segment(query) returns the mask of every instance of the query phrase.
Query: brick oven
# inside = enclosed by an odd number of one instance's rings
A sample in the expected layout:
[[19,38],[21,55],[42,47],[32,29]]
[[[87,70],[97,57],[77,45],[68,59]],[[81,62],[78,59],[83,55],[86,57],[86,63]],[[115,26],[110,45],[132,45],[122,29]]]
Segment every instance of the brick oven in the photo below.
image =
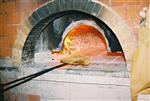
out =
[[[50,63],[48,64],[54,63],[52,64],[60,63],[60,59],[65,57],[65,56],[73,54],[73,53],[89,57],[92,65],[96,65],[93,67],[97,67],[98,64],[99,66],[99,62],[106,63],[116,63],[120,65],[125,65],[125,59],[123,51],[121,46],[117,38],[111,29],[102,21],[93,16],[83,12],[71,10],[72,11],[68,11],[62,12],[52,15],[52,17],[46,17],[50,20],[45,21],[47,19],[42,20],[46,22],[45,23],[45,27],[44,27],[42,22],[39,22],[39,24],[38,29],[36,26],[32,29],[27,38],[24,45],[22,52],[22,63],[26,65],[29,64],[34,63],[41,64]],[[120,67],[117,69],[119,70],[122,68]],[[117,68],[117,65],[113,67]],[[111,72],[114,69],[110,69]],[[42,27],[44,28],[40,30],[39,28],[43,28]],[[91,67],[93,66],[89,66],[87,67]]]
[[47,68],[61,64],[60,59],[68,56],[73,54],[88,57],[90,61],[90,64],[86,66],[78,65],[67,65],[59,69],[52,71],[25,84],[15,88],[9,91],[15,96],[20,94],[19,101],[25,101],[29,98],[25,95],[37,95],[40,101],[59,100],[120,100],[130,100],[130,72],[131,56],[135,49],[135,42],[134,37],[132,32],[125,22],[113,10],[97,0],[50,0],[41,6],[37,9],[27,18],[18,32],[15,41],[13,48],[12,55],[12,64],[16,69],[13,71],[6,71],[1,75],[4,75],[6,81],[17,78],[34,73]]

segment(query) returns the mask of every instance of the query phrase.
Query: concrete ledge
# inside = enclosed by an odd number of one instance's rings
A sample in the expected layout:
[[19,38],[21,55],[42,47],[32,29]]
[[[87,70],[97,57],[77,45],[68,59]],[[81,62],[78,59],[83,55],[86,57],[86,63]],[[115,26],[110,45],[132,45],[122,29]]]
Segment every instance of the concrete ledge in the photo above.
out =
[[[74,101],[79,100],[89,100],[106,101],[130,101],[131,99],[130,92],[130,88],[131,87],[127,86],[109,85],[84,83],[69,82],[57,81],[50,81],[42,80],[44,81],[38,80],[34,80],[32,81],[27,83],[11,91],[13,91],[19,93],[25,93],[29,94],[40,95],[41,101],[52,101],[50,100],[59,101],[70,100]],[[81,80],[83,80],[82,78]],[[86,81],[86,78],[85,79]]]
[[[81,74],[77,72],[73,74],[67,74],[65,70],[56,70],[58,71],[53,71],[43,75],[13,89],[11,91],[18,94],[22,93],[24,94],[35,95],[39,95],[41,100],[42,101],[53,101],[76,100],[95,100],[102,101],[106,100],[113,101],[130,101],[131,96],[130,91],[130,78],[114,77],[107,75],[100,76],[95,74],[96,75],[91,75],[87,74],[83,71],[82,70],[83,74]],[[10,81],[14,79],[19,78],[32,73],[39,71],[39,68],[20,68],[21,72],[15,71],[6,71],[0,72],[3,79],[5,78],[6,81]]]
[[91,84],[106,85],[112,85],[121,86],[125,86],[129,87],[130,85],[130,79],[128,78],[119,78],[115,77],[99,76],[95,76],[81,75],[65,74],[52,74],[48,73],[50,74],[46,74],[42,76],[35,79],[36,80],[45,81],[43,80],[50,81],[61,82],[76,83]]

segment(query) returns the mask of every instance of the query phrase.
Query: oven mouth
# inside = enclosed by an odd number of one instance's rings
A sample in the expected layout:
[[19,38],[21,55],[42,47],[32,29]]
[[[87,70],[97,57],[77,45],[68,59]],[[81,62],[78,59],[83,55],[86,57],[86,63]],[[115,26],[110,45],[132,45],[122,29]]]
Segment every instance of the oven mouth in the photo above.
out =
[[[57,60],[53,60],[53,59],[51,56],[54,53],[58,53],[64,49],[64,45],[65,39],[66,39],[68,34],[67,34],[69,30],[66,28],[68,28],[74,24],[78,26],[81,25],[79,24],[92,26],[92,27],[97,29],[103,36],[104,39],[105,37],[105,45],[107,53],[105,54],[110,56],[110,60],[116,55],[117,58],[113,59],[116,61],[118,57],[121,57],[122,58],[121,63],[125,64],[125,60],[123,51],[119,42],[117,38],[111,29],[102,21],[96,17],[92,15],[88,14],[84,12],[73,10],[69,10],[71,11],[67,11],[61,12],[51,15],[38,23],[38,24],[34,26],[28,36],[23,49],[22,56],[22,61],[25,63],[30,62],[34,62],[35,58],[41,53],[41,54],[45,53],[51,55],[46,58],[51,60],[48,62],[58,62]],[[94,62],[97,66],[97,64],[107,62],[102,57],[103,61],[95,60]],[[38,34],[34,39],[33,38],[34,34],[35,35]],[[39,46],[39,45],[41,41],[43,45]],[[30,44],[27,43],[29,43],[28,41],[30,40]],[[73,29],[75,27],[74,25]],[[32,36],[32,41],[31,39]],[[123,63],[122,61],[123,59]]]
[[[71,41],[74,39],[70,39],[70,37],[77,36],[79,37],[77,38],[81,38],[78,36],[83,35],[85,35],[82,37],[86,38],[86,36],[88,36],[92,39],[94,36],[98,36],[96,37],[101,38],[106,47],[105,47],[108,51],[107,47],[108,43],[106,39],[104,38],[105,36],[103,31],[94,21],[90,20],[81,20],[73,22],[65,29],[65,31],[63,33],[62,39],[65,39],[61,41],[59,45],[59,47],[64,46],[61,48],[67,47],[65,46],[67,42],[64,41],[67,40]],[[87,41],[85,38],[85,42],[86,41],[83,47],[84,47],[84,46],[89,47],[91,46],[87,46],[85,45],[87,44],[91,45],[87,42],[89,41],[94,41],[94,39],[93,40],[90,40],[89,37]],[[97,40],[97,42],[100,40],[96,39],[95,40]],[[77,40],[78,42],[81,40]],[[69,34],[70,32],[71,34],[71,35]],[[82,44],[82,42],[79,43]],[[74,43],[69,43],[72,44]],[[98,47],[98,44],[97,45]]]

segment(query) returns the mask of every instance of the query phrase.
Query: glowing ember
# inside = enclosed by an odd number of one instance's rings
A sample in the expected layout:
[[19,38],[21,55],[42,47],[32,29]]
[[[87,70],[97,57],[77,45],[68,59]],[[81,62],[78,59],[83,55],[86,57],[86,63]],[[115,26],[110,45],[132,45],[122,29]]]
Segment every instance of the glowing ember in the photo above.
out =
[[91,26],[85,25],[81,25],[71,30],[68,34],[64,41],[64,53],[71,53],[73,51],[81,50],[81,49],[89,47],[98,47],[99,51],[98,49],[99,53],[101,50],[101,52],[106,51],[106,44],[105,40],[100,32],[95,28]]

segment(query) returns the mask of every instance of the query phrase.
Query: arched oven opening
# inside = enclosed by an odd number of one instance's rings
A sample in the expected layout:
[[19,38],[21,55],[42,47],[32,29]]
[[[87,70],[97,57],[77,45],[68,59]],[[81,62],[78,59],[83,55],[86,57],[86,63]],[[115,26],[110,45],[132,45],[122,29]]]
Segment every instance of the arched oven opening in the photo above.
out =
[[[88,67],[97,67],[95,68],[101,67],[100,64],[103,64],[102,68],[98,68],[101,70],[114,71],[126,70],[124,53],[120,44],[117,38],[112,30],[102,21],[96,17],[84,12],[74,10],[70,10],[68,11],[60,12],[49,16],[44,19],[34,26],[28,36],[25,42],[22,53],[22,62],[26,64],[34,63],[39,64],[43,64],[48,63],[49,65],[54,64],[58,64],[60,63],[60,59],[65,57],[69,54],[76,53],[87,57],[90,59],[91,63]],[[91,69],[94,70],[94,68]]]

